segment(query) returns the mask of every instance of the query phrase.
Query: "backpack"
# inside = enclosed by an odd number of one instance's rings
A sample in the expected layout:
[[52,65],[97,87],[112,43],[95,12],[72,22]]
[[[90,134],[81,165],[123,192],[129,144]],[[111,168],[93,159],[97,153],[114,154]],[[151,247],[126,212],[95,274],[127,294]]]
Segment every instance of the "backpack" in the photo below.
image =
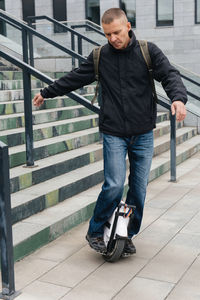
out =
[[[152,92],[153,96],[155,102],[158,103],[158,100],[156,92],[155,85],[153,77],[153,71],[151,58],[149,53],[147,41],[145,40],[138,40],[142,54],[148,68],[150,80],[152,88]],[[98,70],[100,54],[102,46],[100,46],[93,49],[93,58],[95,73],[95,78],[97,82],[97,84],[95,90],[95,94],[91,102],[93,105],[96,100],[98,95],[98,102],[101,102],[100,83],[99,78],[99,74]]]

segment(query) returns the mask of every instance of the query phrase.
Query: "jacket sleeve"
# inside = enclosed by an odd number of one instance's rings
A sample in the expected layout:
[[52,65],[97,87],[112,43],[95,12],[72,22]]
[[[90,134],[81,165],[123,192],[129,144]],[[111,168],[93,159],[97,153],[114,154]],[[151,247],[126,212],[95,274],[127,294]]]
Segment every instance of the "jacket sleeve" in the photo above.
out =
[[154,79],[161,83],[167,95],[172,102],[177,101],[177,100],[181,101],[185,104],[187,101],[187,92],[185,87],[182,81],[179,71],[172,66],[167,58],[163,53],[156,45],[152,43],[148,43],[149,51],[151,57],[153,69]]
[[42,97],[47,98],[52,98],[57,96],[61,96],[77,89],[91,83],[95,80],[95,76],[93,60],[93,53],[91,52],[87,59],[87,61],[82,63],[79,68],[77,68],[55,81],[51,84],[40,91]]

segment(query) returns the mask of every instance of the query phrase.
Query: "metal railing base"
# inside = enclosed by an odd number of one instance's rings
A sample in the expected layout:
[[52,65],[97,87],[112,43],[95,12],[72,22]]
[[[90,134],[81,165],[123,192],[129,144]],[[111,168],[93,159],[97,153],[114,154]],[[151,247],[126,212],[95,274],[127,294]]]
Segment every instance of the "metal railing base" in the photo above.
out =
[[177,183],[177,180],[172,178],[167,182]]
[[32,165],[28,166],[30,165],[24,165],[21,167],[26,168],[32,168],[30,169],[35,168],[40,166],[38,165],[34,165],[36,164]]
[[21,292],[16,291],[10,295],[6,294],[0,293],[0,299],[8,300],[12,300],[19,296],[21,293]]

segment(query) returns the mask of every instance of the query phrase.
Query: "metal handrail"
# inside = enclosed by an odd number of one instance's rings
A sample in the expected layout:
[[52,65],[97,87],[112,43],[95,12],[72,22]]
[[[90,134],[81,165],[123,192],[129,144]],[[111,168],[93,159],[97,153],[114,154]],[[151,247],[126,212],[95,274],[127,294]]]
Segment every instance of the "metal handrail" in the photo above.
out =
[[[103,35],[105,34],[102,31],[102,27],[99,25],[89,20],[85,19],[83,20],[77,20],[75,21],[71,20],[63,21],[59,21],[60,24],[64,24],[64,25],[66,24],[68,26],[70,25],[71,26],[71,29],[73,25],[71,25],[70,24],[70,23],[72,24],[76,23],[77,26],[79,22],[80,23],[84,23],[91,26],[91,29],[95,29],[99,30],[102,34]],[[32,23],[32,25],[44,25],[48,23],[45,22],[35,22],[37,23]],[[79,24],[82,25],[84,24]]]
[[[33,152],[33,138],[32,119],[31,92],[30,94],[31,86],[31,75],[32,75],[49,84],[53,82],[53,79],[43,74],[32,67],[28,66],[28,47],[27,38],[28,34],[32,35],[32,34],[46,41],[64,51],[66,50],[74,57],[78,58],[82,60],[86,60],[84,57],[67,48],[63,47],[39,33],[37,31],[16,19],[6,14],[4,11],[0,10],[0,17],[2,17],[10,22],[12,22],[16,25],[21,27],[22,32],[23,50],[23,62],[10,55],[9,55],[2,51],[0,51],[0,55],[23,70],[23,78],[24,86],[26,86],[26,89],[24,89],[24,99],[26,99],[24,103],[25,117],[25,124],[26,146],[26,155],[27,165],[30,166],[34,165]],[[95,112],[99,114],[99,108],[91,104],[88,100],[74,92],[68,94],[71,98]],[[45,17],[56,24],[65,28],[69,29],[69,31],[73,33],[74,37],[75,31],[53,19],[49,17]],[[165,107],[170,110],[170,105],[165,103],[159,99],[159,104]],[[171,118],[171,130],[176,131],[173,127],[173,123],[175,124],[173,115]],[[45,16],[39,16],[34,18],[42,19]],[[82,37],[82,35],[78,33],[79,41]],[[176,177],[173,175],[172,178]]]
[[[23,70],[24,88],[26,85],[26,89],[24,89],[24,94],[26,93],[24,104],[25,108],[25,125],[26,145],[26,149],[27,165],[31,166],[34,165],[33,152],[33,137],[32,120],[31,91],[30,76],[32,75],[37,78],[46,83],[49,84],[53,83],[54,80],[26,63],[0,50],[0,57],[2,57]],[[176,121],[175,116],[171,115],[170,119],[171,125],[171,181],[176,181],[176,125]],[[91,102],[82,96],[74,92],[67,93],[67,95],[74,100],[83,105],[92,111],[99,114],[100,110],[99,107],[92,105]],[[165,102],[166,98],[159,96],[158,103],[162,106],[166,108],[170,111],[171,105]]]
[[85,22],[86,23],[89,25],[91,25],[93,27],[98,28],[101,32],[102,28],[99,24],[95,23],[90,20],[86,19],[81,19],[83,20],[75,20],[75,21],[73,20],[63,21],[63,23],[67,22],[68,24],[72,23],[76,23],[76,24]]
[[195,80],[188,77],[182,74],[181,73],[181,77],[187,80],[196,85],[200,87],[200,83],[196,82]]
[[[73,29],[73,26],[70,27],[65,24],[61,23],[54,19],[48,16],[42,15],[40,16],[29,16],[28,19],[27,17],[29,26],[31,27],[33,26],[33,22],[37,20],[46,20],[53,23],[53,24],[58,26],[62,28],[66,31],[71,33],[71,47],[72,51],[75,51],[75,35],[78,39],[78,52],[81,56],[83,54],[82,51],[82,41],[84,40],[93,45],[97,46],[101,45],[100,44],[85,36],[78,32]],[[75,67],[75,61],[73,55],[72,58],[72,66]],[[29,41],[32,49],[32,44],[31,35]],[[96,29],[95,31],[99,33],[103,33]],[[33,55],[31,51],[31,53],[31,58]],[[33,65],[35,64],[31,63],[32,66],[35,66]],[[89,27],[91,26],[89,25],[88,25]],[[80,61],[79,64],[80,66]]]
[[[13,64],[17,66],[23,70],[23,81],[24,91],[24,97],[25,125],[26,147],[26,162],[27,166],[34,166],[33,141],[33,134],[32,117],[32,113],[31,80],[31,75],[46,83],[46,84],[50,84],[54,82],[54,80],[46,75],[42,73],[33,67],[17,58],[4,52],[0,50],[0,57],[2,57]],[[99,113],[99,109],[97,106],[93,106],[87,99],[80,95],[74,92],[69,92],[68,96],[82,105],[83,105],[91,110],[96,113]]]
[[94,45],[99,45],[99,44],[85,36],[78,32],[74,30],[73,29],[73,28],[66,25],[50,17],[45,15],[40,15],[42,16],[31,16],[27,17],[27,18],[29,22],[27,23],[30,25],[32,25],[33,21],[37,20],[41,20],[44,19],[49,21],[56,25],[57,25],[62,28],[74,35]]
[[[72,62],[73,68],[75,65],[75,58],[79,60],[79,65],[81,61],[86,61],[86,58],[82,54],[82,39],[94,45],[99,46],[100,44],[79,33],[72,29],[73,28],[83,27],[87,27],[93,29],[99,34],[103,35],[105,34],[101,31],[88,24],[82,25],[72,25],[70,29],[70,27],[62,23],[61,23],[54,19],[44,15],[40,16],[33,16],[27,17],[30,21],[29,25],[31,24],[31,21],[45,19],[63,28],[71,33],[71,49],[62,46],[54,41],[39,33],[31,27],[27,25],[24,22],[12,17],[6,12],[0,9],[0,19],[1,19],[20,30],[25,30],[29,38],[30,64],[34,67],[33,49],[32,34],[61,50],[67,53],[72,56]],[[198,86],[200,86],[200,83],[196,82],[195,80],[188,77],[180,72],[181,77],[189,81]],[[78,53],[75,52],[75,45],[74,36],[78,36]],[[187,91],[187,95],[194,97],[195,99],[200,101],[200,98],[191,92]],[[26,59],[23,61],[28,62],[28,60]],[[27,59],[27,54],[26,57]]]
[[[54,82],[54,79],[53,79],[46,75],[41,72],[28,64],[15,57],[4,52],[0,50],[0,57],[2,57],[18,67],[24,71],[28,72],[33,76],[44,82],[49,85],[50,84]],[[69,97],[83,105],[91,110],[96,113],[99,113],[100,109],[96,106],[91,104],[91,102],[82,96],[78,94],[75,92],[71,92],[67,94]]]
[[71,28],[75,29],[76,28],[87,28],[87,29],[95,31],[95,32],[101,34],[99,35],[105,36],[105,35],[102,31],[97,29],[91,25],[89,24],[81,24],[79,25],[71,25]]
[[70,55],[75,59],[78,59],[80,63],[80,61],[86,61],[86,58],[82,56],[82,55],[75,52],[75,51],[63,46],[52,40],[41,34],[37,31],[29,26],[20,21],[13,18],[6,13],[2,10],[0,10],[0,19],[2,19],[6,22],[18,29],[22,31],[23,49],[23,58],[24,62],[28,63],[28,57],[29,55],[30,57],[30,61],[32,66],[34,65],[33,54],[33,44],[30,44],[29,51],[30,51],[28,56],[28,49],[27,37],[29,36],[29,42],[33,35],[52,45]]

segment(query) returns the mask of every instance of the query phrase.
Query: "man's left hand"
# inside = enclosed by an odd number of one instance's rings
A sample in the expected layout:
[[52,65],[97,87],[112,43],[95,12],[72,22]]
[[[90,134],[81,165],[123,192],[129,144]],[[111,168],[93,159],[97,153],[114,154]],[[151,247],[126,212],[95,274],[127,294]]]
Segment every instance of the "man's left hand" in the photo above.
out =
[[176,112],[176,120],[179,121],[179,122],[184,120],[186,116],[186,109],[184,103],[180,101],[174,101],[171,106],[171,109],[172,115],[175,115]]

